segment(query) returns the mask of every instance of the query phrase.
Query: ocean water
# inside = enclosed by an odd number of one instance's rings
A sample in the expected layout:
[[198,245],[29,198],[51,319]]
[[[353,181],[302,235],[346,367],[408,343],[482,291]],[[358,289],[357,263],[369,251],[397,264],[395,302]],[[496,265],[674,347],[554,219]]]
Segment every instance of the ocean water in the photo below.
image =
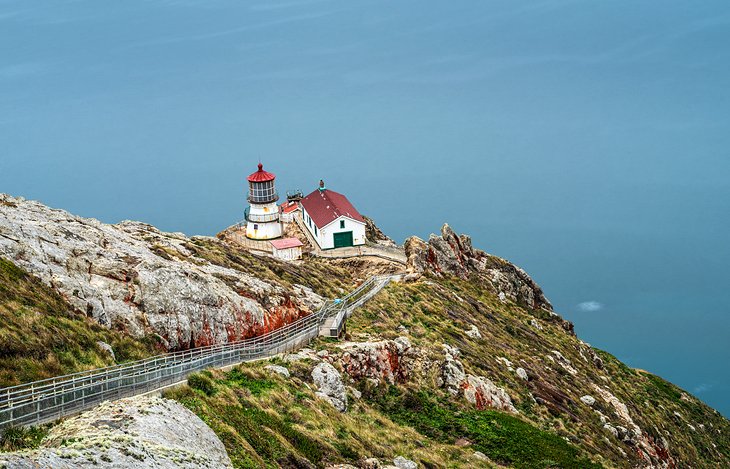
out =
[[137,218],[170,231],[211,235],[244,217],[245,178],[260,161],[277,176],[278,190],[313,190],[321,177],[397,240],[438,231],[443,221],[472,236],[476,246],[521,265],[541,284],[558,312],[574,322],[580,337],[632,365],[660,374],[730,416],[730,153],[730,5],[725,1],[682,2],[476,1],[451,2],[286,0],[249,2],[206,0],[98,2],[1,0],[0,5],[0,191],[23,196],[108,222]]

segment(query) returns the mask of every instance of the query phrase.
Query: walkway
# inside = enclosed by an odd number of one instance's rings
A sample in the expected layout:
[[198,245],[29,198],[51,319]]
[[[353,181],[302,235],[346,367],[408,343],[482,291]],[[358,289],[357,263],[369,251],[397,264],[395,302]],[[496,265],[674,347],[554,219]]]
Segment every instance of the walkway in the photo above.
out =
[[302,347],[320,334],[323,324],[330,318],[340,318],[333,321],[338,336],[344,321],[354,310],[380,291],[387,283],[398,276],[374,276],[337,302],[329,301],[317,312],[266,334],[245,340],[166,354],[139,361],[42,380],[11,387],[0,389],[0,430],[13,426],[47,423],[91,408],[103,401],[132,396],[158,390],[184,382],[189,374],[208,368],[225,367],[248,361],[264,359]]

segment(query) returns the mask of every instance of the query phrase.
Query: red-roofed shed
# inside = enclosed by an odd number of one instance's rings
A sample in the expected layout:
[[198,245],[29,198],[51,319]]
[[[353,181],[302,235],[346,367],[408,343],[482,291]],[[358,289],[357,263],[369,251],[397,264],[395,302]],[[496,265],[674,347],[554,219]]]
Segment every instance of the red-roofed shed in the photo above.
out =
[[298,238],[285,238],[271,241],[270,242],[273,248],[273,256],[285,260],[294,260],[302,258],[302,246],[304,245]]

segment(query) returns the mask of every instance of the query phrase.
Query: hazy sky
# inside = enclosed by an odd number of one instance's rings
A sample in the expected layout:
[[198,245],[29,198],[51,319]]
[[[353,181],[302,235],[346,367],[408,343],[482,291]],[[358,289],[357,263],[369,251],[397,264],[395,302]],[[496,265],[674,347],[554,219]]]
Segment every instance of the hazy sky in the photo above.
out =
[[362,212],[372,216],[399,242],[412,233],[425,237],[446,221],[473,236],[476,246],[519,263],[542,285],[558,311],[575,322],[580,337],[635,366],[659,373],[730,415],[730,243],[730,3],[723,1],[455,1],[138,1],[62,1],[0,0],[0,190],[110,222],[137,218],[171,231],[210,235],[243,217],[244,180],[260,160],[278,176],[279,189],[311,190],[322,177],[332,189],[346,193]]

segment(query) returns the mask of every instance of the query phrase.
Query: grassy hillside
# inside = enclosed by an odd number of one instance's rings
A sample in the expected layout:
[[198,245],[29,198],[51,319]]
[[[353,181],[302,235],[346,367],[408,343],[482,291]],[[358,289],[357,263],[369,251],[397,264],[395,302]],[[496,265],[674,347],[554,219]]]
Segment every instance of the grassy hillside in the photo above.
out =
[[[347,412],[341,413],[316,395],[310,374],[315,363],[311,358],[293,362],[271,361],[289,368],[290,379],[263,369],[269,362],[245,364],[228,371],[208,371],[192,375],[187,385],[165,392],[198,414],[219,435],[236,467],[321,467],[333,463],[356,463],[373,456],[386,463],[401,455],[427,467],[496,467],[545,468],[636,467],[644,464],[638,435],[615,434],[616,428],[634,424],[641,429],[641,443],[676,467],[730,467],[730,424],[722,416],[686,392],[652,374],[628,367],[606,352],[594,349],[573,335],[568,324],[555,314],[500,301],[491,285],[483,285],[478,281],[424,276],[417,282],[391,284],[349,319],[347,341],[362,342],[407,337],[419,357],[420,371],[392,384],[348,377],[343,368],[341,342],[319,339],[311,346],[332,356],[332,364],[342,371],[350,403]],[[95,344],[99,340],[112,345],[120,362],[157,353],[153,341],[139,341],[101,327],[74,310],[53,291],[6,260],[0,261],[0,387],[113,363],[112,358]],[[389,270],[385,264],[360,260],[328,261],[320,259],[294,264],[253,256],[212,240],[195,239],[187,246],[197,257],[278,281],[285,287],[303,283],[326,297],[337,297],[371,274]],[[466,373],[486,377],[507,392],[518,412],[512,414],[489,409],[478,410],[460,395],[452,396],[440,384],[440,372],[444,357],[443,344],[458,348]],[[31,444],[42,436],[42,431],[12,435],[2,443],[9,449]],[[473,325],[479,329],[481,338],[466,333]],[[590,405],[580,400],[586,394],[596,400]],[[517,367],[525,370],[527,381],[516,373]]]
[[158,353],[153,340],[137,340],[118,332],[108,330],[72,309],[66,301],[36,278],[30,275],[7,260],[0,258],[0,358],[0,387],[8,386],[83,370],[115,364],[111,356],[97,345],[97,341],[103,341],[111,345],[115,353],[117,362],[139,359]]
[[297,363],[290,367],[292,377],[287,379],[263,370],[264,362],[239,366],[226,373],[217,371],[200,373],[191,377],[188,385],[165,393],[164,397],[178,400],[196,413],[216,432],[224,444],[235,468],[284,467],[307,467],[308,462],[318,467],[341,462],[356,462],[362,458],[375,457],[392,460],[396,455],[415,457],[424,463],[437,467],[460,465],[464,467],[475,464],[470,451],[428,437],[407,425],[397,423],[384,414],[371,402],[356,399],[350,394],[352,402],[349,411],[343,414],[336,410],[328,403],[318,398],[307,383],[311,363]]
[[[460,348],[467,371],[488,377],[507,390],[524,418],[582,448],[589,454],[601,455],[605,465],[627,467],[640,463],[632,445],[624,443],[605,430],[599,411],[615,424],[620,422],[613,407],[599,397],[593,385],[605,387],[624,404],[635,423],[655,441],[663,439],[668,443],[669,453],[684,467],[730,467],[730,422],[690,394],[654,375],[629,368],[605,351],[592,350],[602,360],[602,367],[594,366],[590,347],[566,331],[562,319],[542,311],[531,311],[512,304],[504,304],[475,282],[452,279],[433,279],[410,284],[394,284],[352,317],[349,326],[353,337],[375,333],[394,338],[400,325],[407,328],[412,342],[428,348],[432,344],[446,343]],[[521,379],[499,357],[507,358],[515,368],[522,366],[530,376],[529,383]],[[575,370],[575,375],[556,362],[554,351],[558,351]],[[464,333],[475,324],[483,335],[478,340]],[[597,399],[592,408],[579,400],[585,394]]]
[[[604,351],[593,350],[566,330],[563,320],[544,311],[531,311],[512,304],[505,304],[476,282],[453,279],[424,278],[417,283],[392,284],[353,315],[348,324],[349,340],[360,341],[406,336],[425,358],[435,362],[425,373],[395,385],[344,378],[349,387],[350,408],[343,414],[314,395],[310,375],[314,363],[307,360],[284,364],[293,375],[288,379],[263,370],[264,363],[243,365],[229,372],[207,372],[194,376],[187,386],[168,392],[167,396],[180,401],[204,419],[222,439],[236,467],[302,466],[304,459],[318,467],[337,462],[355,463],[371,456],[388,462],[400,454],[426,467],[494,467],[545,468],[634,467],[641,464],[637,443],[623,441],[604,428],[601,413],[612,425],[624,425],[613,406],[598,395],[594,383],[608,390],[625,406],[631,418],[647,436],[662,452],[665,444],[677,467],[730,467],[730,425],[721,415],[684,391],[654,375],[629,368]],[[438,386],[438,361],[443,343],[460,348],[467,373],[486,376],[507,391],[519,412],[515,415],[493,410],[477,410],[460,396],[454,397]],[[337,342],[318,340],[313,347],[337,355]],[[531,377],[527,382],[515,374],[515,368],[523,367]],[[483,337],[473,338],[464,333],[475,324]],[[597,399],[592,407],[579,400],[586,394]],[[567,369],[554,361],[556,351],[566,359]],[[473,458],[476,450],[488,456],[489,462]],[[502,358],[512,362],[511,370]]]

